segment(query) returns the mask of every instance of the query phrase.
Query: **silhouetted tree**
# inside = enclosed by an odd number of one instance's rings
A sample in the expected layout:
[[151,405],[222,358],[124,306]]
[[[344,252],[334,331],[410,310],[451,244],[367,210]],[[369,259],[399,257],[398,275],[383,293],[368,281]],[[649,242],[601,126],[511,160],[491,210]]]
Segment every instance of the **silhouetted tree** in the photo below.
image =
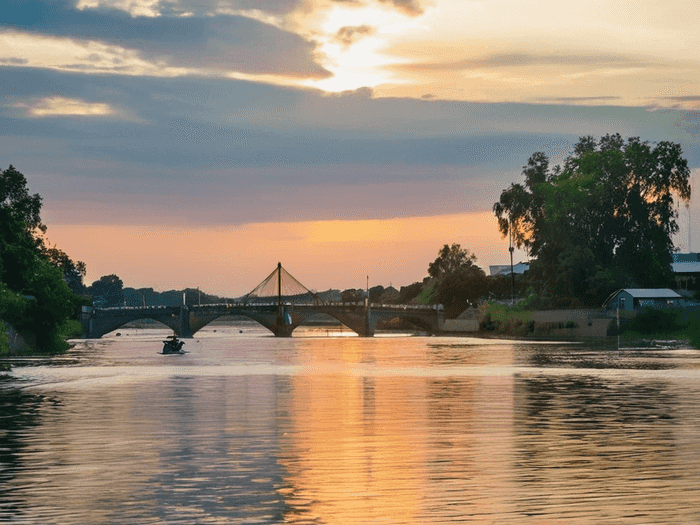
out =
[[454,318],[467,308],[474,304],[488,292],[488,282],[485,274],[481,268],[475,264],[477,259],[475,255],[464,249],[458,244],[452,244],[452,246],[444,245],[435,261],[429,264],[428,273],[437,283],[431,302],[444,305],[446,318]]
[[118,306],[122,305],[124,300],[123,291],[123,282],[116,274],[103,276],[98,280],[92,283],[89,291],[93,299],[93,304],[97,306],[108,307]]
[[611,291],[622,286],[652,287],[667,286],[671,279],[672,235],[678,231],[674,201],[676,195],[683,199],[690,198],[689,170],[679,145],[669,142],[660,142],[653,146],[635,137],[624,140],[619,134],[603,136],[599,141],[589,136],[581,138],[563,165],[550,169],[548,156],[535,152],[523,169],[525,184],[513,184],[503,192],[493,207],[502,235],[511,234],[516,246],[527,248],[533,259],[528,275],[542,301],[552,305],[569,303],[599,306]]
[[60,269],[63,273],[65,280],[72,292],[79,295],[83,295],[87,293],[87,289],[83,282],[87,270],[84,262],[80,261],[74,262],[66,253],[54,246],[52,248],[44,247],[42,251],[47,260],[55,267]]
[[408,304],[416,297],[420,294],[423,288],[424,284],[423,282],[416,282],[406,286],[402,286],[399,291],[399,298],[398,300],[399,304]]
[[354,289],[345,289],[341,294],[341,301],[345,303],[354,303],[363,301],[364,297],[358,290]]
[[452,244],[452,247],[445,244],[440,251],[436,260],[429,264],[428,273],[430,277],[438,279],[450,274],[454,274],[464,270],[469,270],[475,266],[476,256],[472,254],[466,249],[462,249],[459,244]]

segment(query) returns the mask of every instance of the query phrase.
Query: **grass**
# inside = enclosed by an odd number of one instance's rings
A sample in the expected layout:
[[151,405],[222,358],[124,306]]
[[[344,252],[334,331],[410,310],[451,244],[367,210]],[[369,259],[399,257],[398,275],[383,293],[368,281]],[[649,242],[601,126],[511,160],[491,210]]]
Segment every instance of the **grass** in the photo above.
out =
[[430,304],[436,294],[437,282],[436,280],[431,280],[433,281],[428,282],[426,286],[422,289],[420,293],[414,300],[419,304],[426,305]]
[[534,323],[531,319],[531,311],[522,309],[518,307],[511,307],[496,303],[488,303],[480,307],[483,317],[482,330],[488,332],[500,333],[519,336],[524,336],[534,332]]
[[61,327],[59,334],[65,339],[72,339],[79,338],[82,334],[82,326],[80,320],[67,320]]

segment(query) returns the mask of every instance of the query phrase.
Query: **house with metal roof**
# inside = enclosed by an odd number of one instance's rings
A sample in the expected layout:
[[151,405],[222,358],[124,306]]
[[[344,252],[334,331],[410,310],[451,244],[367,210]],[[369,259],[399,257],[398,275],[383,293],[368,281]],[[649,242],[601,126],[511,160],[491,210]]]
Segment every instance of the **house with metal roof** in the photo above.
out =
[[620,308],[620,310],[631,311],[646,307],[676,307],[681,306],[681,295],[670,289],[621,289],[612,294],[603,304],[603,308],[610,309],[615,309]]
[[672,269],[676,283],[678,289],[689,290],[696,290],[700,289],[700,253],[672,253],[673,260],[672,265]]

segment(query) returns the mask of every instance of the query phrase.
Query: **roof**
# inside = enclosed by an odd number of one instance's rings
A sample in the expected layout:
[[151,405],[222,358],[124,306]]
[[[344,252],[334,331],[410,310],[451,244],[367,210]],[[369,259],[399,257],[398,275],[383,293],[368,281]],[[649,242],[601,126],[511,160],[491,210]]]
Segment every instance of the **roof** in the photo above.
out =
[[[490,276],[505,275],[509,275],[511,270],[511,265],[489,265],[489,272]],[[530,268],[528,263],[519,262],[518,264],[513,265],[513,274],[522,274]]]
[[681,262],[675,262],[671,264],[673,273],[700,273],[700,261],[688,262],[685,261]]
[[667,299],[682,298],[679,294],[670,289],[624,289],[618,291],[615,295],[619,294],[622,291],[626,292],[634,298],[639,299]]
[[603,304],[603,307],[605,307],[622,292],[626,292],[634,298],[632,299],[680,299],[683,297],[671,289],[620,289],[610,295]]

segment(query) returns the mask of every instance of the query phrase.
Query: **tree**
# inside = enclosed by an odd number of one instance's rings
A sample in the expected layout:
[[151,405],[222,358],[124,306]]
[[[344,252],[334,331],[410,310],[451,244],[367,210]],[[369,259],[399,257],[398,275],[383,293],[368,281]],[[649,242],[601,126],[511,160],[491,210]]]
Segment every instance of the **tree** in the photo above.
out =
[[11,220],[22,224],[22,228],[14,233],[19,234],[24,233],[32,237],[36,229],[44,233],[47,227],[40,220],[41,198],[38,194],[30,195],[28,190],[25,176],[11,165],[6,170],[2,171],[0,178],[0,213],[4,220]]
[[476,256],[472,254],[466,249],[462,249],[459,244],[452,244],[452,247],[445,244],[440,251],[436,260],[429,264],[428,273],[430,277],[440,279],[447,275],[456,273],[462,270],[469,270],[475,266]]
[[84,271],[84,263],[73,263],[67,255],[56,248],[47,250],[43,236],[47,229],[40,219],[41,198],[38,194],[30,195],[27,186],[27,179],[11,165],[0,173],[0,292],[0,316],[20,331],[30,332],[34,336],[38,350],[58,353],[67,347],[58,332],[71,316],[76,306],[75,296],[68,287],[63,269],[51,255],[60,253],[64,265],[70,264],[78,271]]
[[625,140],[618,134],[604,136],[599,140],[589,136],[581,138],[562,166],[549,167],[549,160],[544,153],[534,153],[523,170],[525,184],[513,184],[503,192],[493,207],[502,235],[511,235],[516,246],[527,248],[534,260],[528,273],[541,299],[551,305],[580,304],[598,307],[609,293],[622,286],[654,287],[667,285],[671,281],[672,235],[678,231],[674,198],[688,199],[690,195],[689,170],[679,145],[662,141],[653,146],[635,137]]
[[73,293],[84,295],[87,291],[83,282],[87,269],[85,263],[81,261],[75,262],[64,252],[55,246],[51,247],[44,246],[43,253],[47,260],[55,267],[61,270],[68,285]]
[[471,306],[477,303],[480,298],[487,294],[488,288],[488,281],[484,271],[477,267],[467,270],[460,270],[455,273],[446,275],[440,282],[437,289],[437,301],[444,306],[444,313],[447,318],[454,318]]
[[45,232],[46,228],[41,222],[39,215],[41,204],[41,198],[38,194],[30,195],[28,191],[26,178],[10,164],[9,168],[0,172],[0,281],[5,282],[11,289],[20,291],[23,287],[24,273],[42,245],[38,234]]
[[398,301],[399,304],[407,304],[413,301],[421,292],[424,286],[425,282],[415,282],[411,284],[406,286],[402,286],[399,292],[399,296]]
[[429,264],[428,272],[431,278],[438,283],[431,301],[444,305],[445,314],[448,318],[455,317],[474,303],[487,292],[488,284],[485,274],[482,269],[475,264],[476,256],[456,243],[451,246],[444,245],[435,261]]
[[89,290],[93,298],[93,303],[98,306],[107,307],[119,306],[124,302],[123,287],[123,282],[117,275],[113,274],[104,276],[98,280],[93,282]]

